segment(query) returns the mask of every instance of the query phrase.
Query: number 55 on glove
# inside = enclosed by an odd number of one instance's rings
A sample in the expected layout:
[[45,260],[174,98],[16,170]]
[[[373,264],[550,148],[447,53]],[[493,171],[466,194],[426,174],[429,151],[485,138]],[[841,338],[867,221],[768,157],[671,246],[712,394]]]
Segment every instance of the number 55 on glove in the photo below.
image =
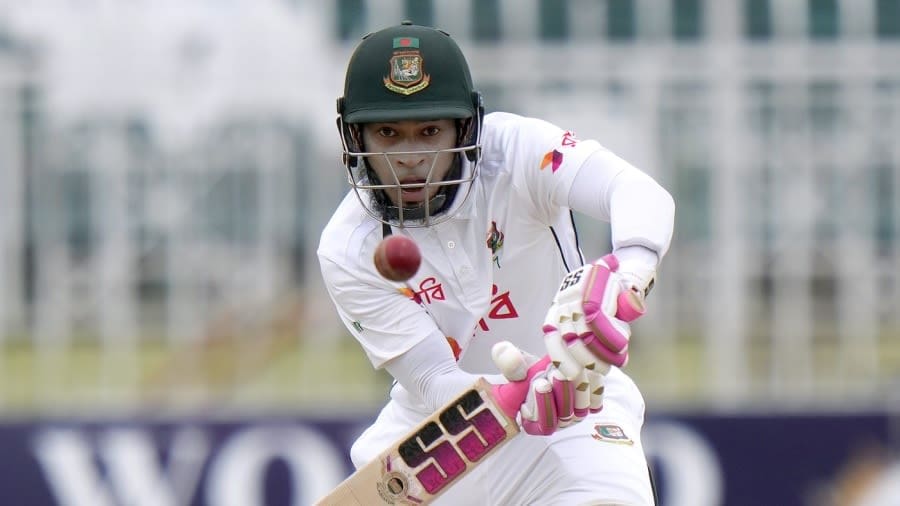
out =
[[644,314],[643,296],[640,290],[632,289],[618,272],[619,262],[611,253],[566,275],[562,282],[544,321],[545,345],[554,364],[568,379],[574,379],[585,369],[604,374],[608,371],[609,365],[624,366],[628,359],[628,345],[631,333],[629,323]]

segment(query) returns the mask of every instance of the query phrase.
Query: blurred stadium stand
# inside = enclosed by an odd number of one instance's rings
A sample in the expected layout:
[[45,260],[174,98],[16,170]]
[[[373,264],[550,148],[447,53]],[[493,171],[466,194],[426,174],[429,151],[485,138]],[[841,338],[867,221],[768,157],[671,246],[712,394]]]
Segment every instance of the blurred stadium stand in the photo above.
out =
[[[604,0],[415,0],[87,2],[0,0],[0,415],[150,410],[299,410],[335,397],[366,412],[381,404],[387,385],[339,326],[321,286],[314,252],[321,227],[345,190],[333,114],[347,56],[362,34],[405,18],[445,28],[462,43],[489,108],[539,116],[606,144],[658,179],[675,194],[679,212],[674,244],[664,264],[648,316],[636,325],[631,370],[654,409],[716,410],[865,409],[897,405],[900,359],[900,0]],[[585,223],[581,226],[588,254],[599,255],[609,247],[605,229]],[[322,373],[349,370],[331,385],[322,385]]]

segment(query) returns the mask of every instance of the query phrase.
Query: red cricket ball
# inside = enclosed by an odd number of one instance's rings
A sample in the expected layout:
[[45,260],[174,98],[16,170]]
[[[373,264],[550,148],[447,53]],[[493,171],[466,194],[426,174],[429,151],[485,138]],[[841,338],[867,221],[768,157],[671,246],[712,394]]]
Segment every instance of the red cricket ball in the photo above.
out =
[[417,273],[421,262],[421,254],[418,247],[414,241],[408,237],[400,235],[390,235],[379,243],[374,253],[374,263],[379,273],[388,280],[400,282],[408,280]]

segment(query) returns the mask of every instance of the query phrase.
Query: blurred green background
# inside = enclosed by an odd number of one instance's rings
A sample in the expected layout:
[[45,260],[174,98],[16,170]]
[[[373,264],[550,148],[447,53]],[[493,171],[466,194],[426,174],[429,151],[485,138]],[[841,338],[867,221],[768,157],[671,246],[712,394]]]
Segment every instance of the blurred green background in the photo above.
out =
[[[629,368],[653,409],[697,411],[862,410],[896,405],[900,362],[900,0],[670,0],[388,1],[108,2],[82,6],[60,1],[2,2],[0,11],[0,417],[37,417],[61,413],[372,412],[385,400],[390,379],[373,368],[337,320],[320,280],[315,252],[320,230],[346,189],[333,110],[348,55],[363,34],[406,18],[446,29],[462,44],[488,108],[538,116],[604,144],[655,177],[675,195],[678,211],[675,239],[650,302],[650,313],[636,325]],[[579,219],[585,253],[597,257],[610,247],[606,226]]]

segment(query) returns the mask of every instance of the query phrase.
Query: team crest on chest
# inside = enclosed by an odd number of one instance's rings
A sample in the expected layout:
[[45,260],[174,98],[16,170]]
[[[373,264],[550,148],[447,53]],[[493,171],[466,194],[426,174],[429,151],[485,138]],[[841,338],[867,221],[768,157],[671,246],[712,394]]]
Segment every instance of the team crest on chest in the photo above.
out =
[[389,90],[399,94],[408,95],[418,92],[426,88],[430,82],[430,76],[424,72],[424,60],[419,50],[419,39],[414,37],[398,37],[393,40],[394,53],[389,62],[389,74],[383,78],[383,83]]
[[504,235],[497,227],[496,221],[492,221],[490,229],[489,229],[486,241],[487,247],[491,250],[492,256],[492,262],[500,269],[499,256],[499,250],[502,248],[504,240]]
[[592,435],[592,438],[598,441],[628,445],[633,445],[634,441],[626,435],[624,431],[620,426],[608,424],[595,424]]

